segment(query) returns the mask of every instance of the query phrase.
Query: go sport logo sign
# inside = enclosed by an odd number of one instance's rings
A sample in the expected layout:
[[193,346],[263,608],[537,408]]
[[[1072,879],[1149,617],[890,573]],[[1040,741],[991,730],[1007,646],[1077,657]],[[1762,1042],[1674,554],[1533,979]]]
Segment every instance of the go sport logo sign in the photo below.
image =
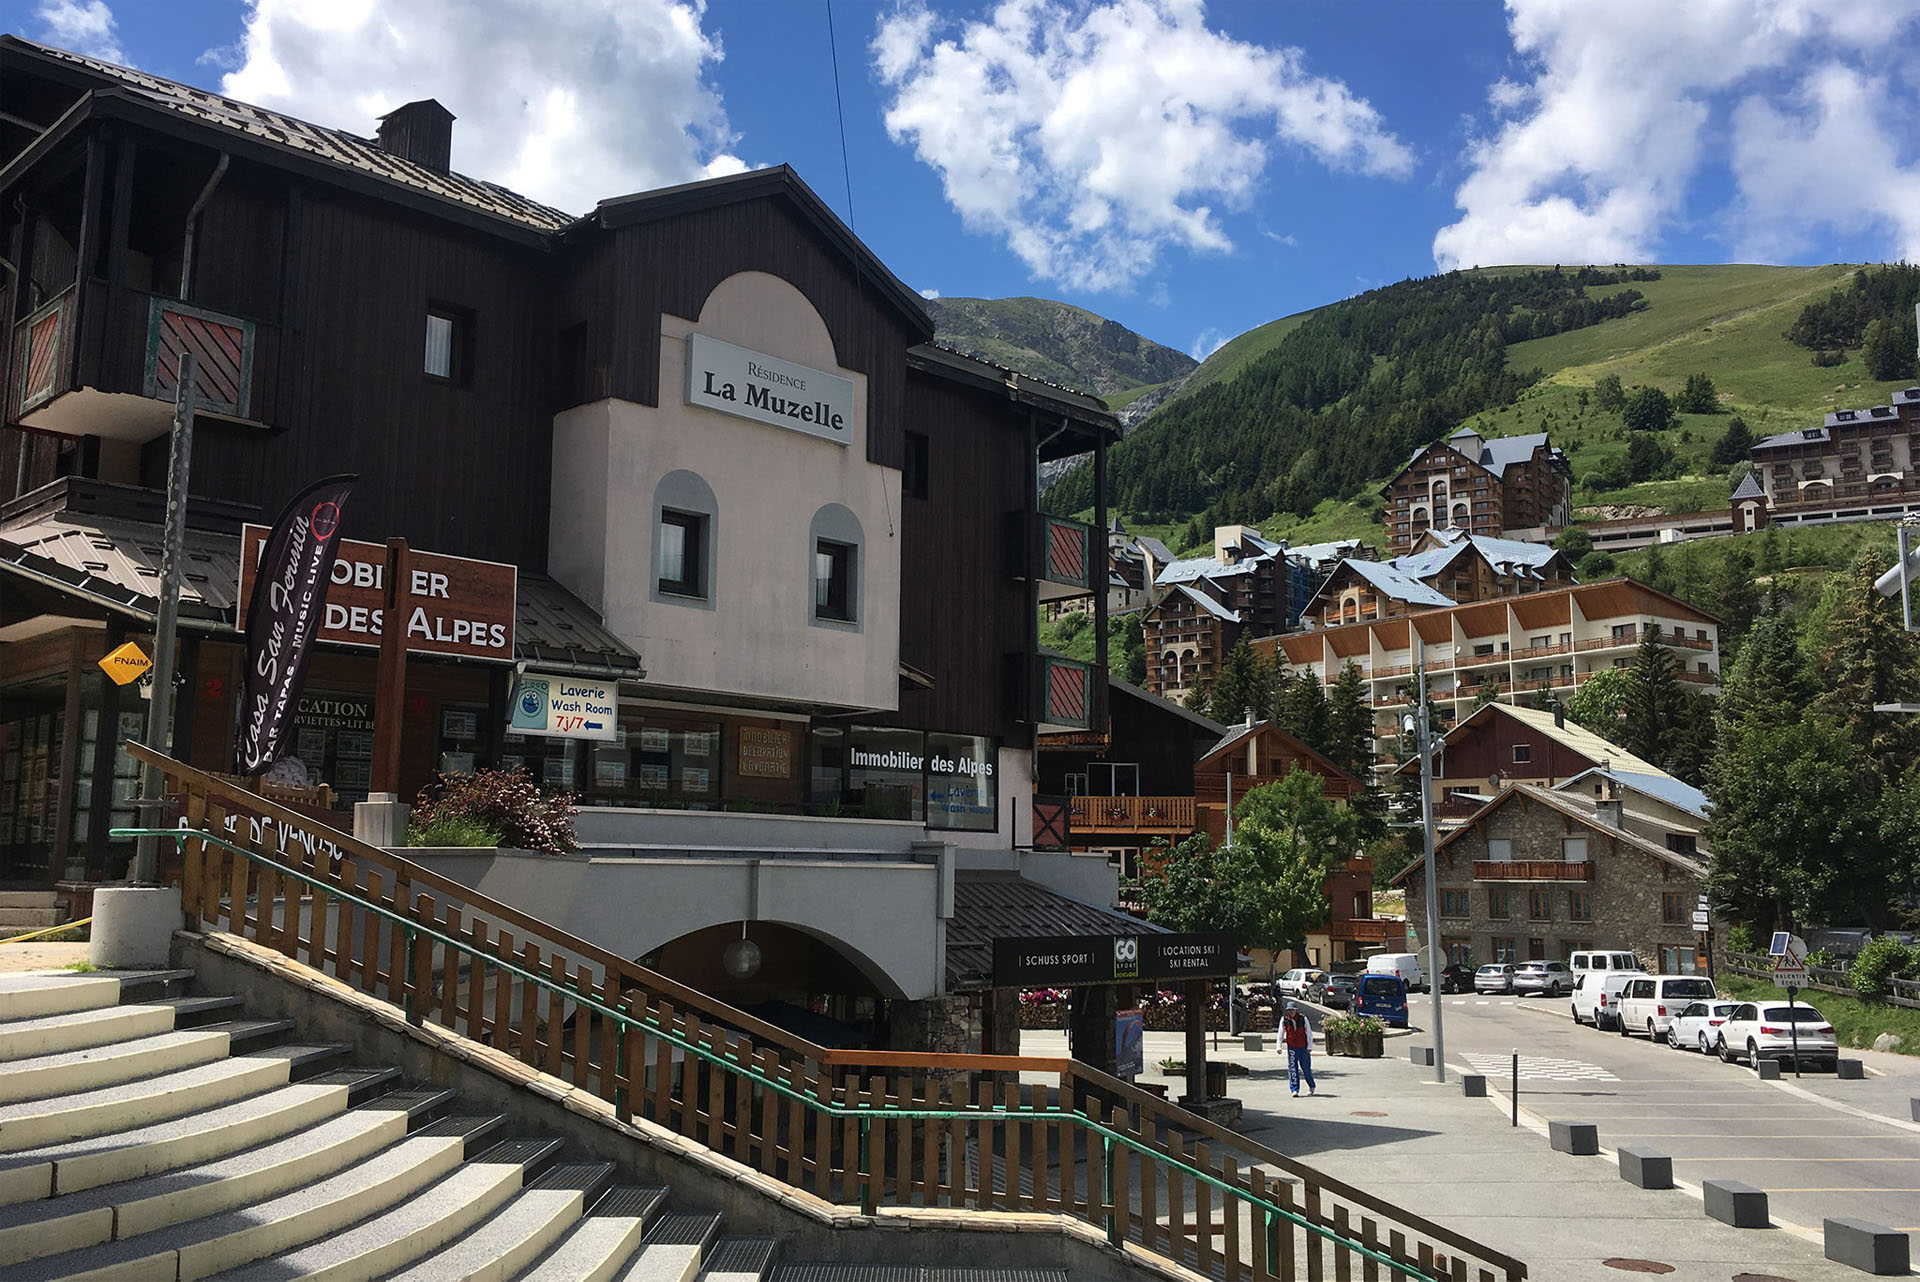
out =
[[1113,951],[1113,972],[1116,979],[1135,978],[1139,973],[1140,946],[1138,937],[1130,936],[1119,936],[1114,938]]

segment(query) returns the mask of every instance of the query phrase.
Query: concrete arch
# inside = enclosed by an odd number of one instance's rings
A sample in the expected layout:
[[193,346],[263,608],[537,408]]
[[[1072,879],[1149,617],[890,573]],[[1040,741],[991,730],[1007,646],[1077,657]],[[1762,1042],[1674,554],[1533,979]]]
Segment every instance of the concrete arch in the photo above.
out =
[[840,369],[834,338],[822,315],[805,293],[785,279],[765,272],[749,271],[733,274],[715,285],[702,304],[697,324],[700,331],[734,344],[759,351],[776,352],[787,359],[829,370]]
[[[747,923],[747,936],[760,944],[766,954],[777,951],[780,932],[789,932],[822,945],[860,974],[882,998],[899,999],[906,995],[877,962],[841,938],[812,925],[775,918],[760,918]],[[684,954],[686,944],[698,945],[704,953],[710,944],[713,958],[702,958],[717,968],[717,959],[724,945],[718,936],[725,935],[730,942],[740,921],[695,928],[661,944],[643,956],[659,953],[662,959],[661,972],[706,991],[719,991],[725,983],[711,982],[699,974],[681,972],[686,968],[675,965],[675,954]],[[758,979],[776,979],[764,969]]]

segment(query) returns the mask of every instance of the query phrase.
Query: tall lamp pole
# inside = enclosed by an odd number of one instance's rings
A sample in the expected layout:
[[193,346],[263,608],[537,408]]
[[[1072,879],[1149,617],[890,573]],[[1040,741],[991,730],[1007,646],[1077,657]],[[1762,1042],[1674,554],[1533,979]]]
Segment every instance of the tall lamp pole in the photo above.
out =
[[1440,976],[1443,968],[1443,957],[1438,930],[1437,882],[1432,794],[1432,749],[1423,648],[1416,664],[1418,704],[1413,717],[1420,763],[1421,810],[1425,873],[1425,909],[1428,965],[1426,972],[1430,994],[1435,1074],[1436,1083],[1445,1083],[1446,1077]]
[[[176,399],[171,435],[160,588],[154,638],[153,685],[146,738],[147,746],[170,753],[174,698],[173,677],[178,608],[184,559],[184,534],[197,386],[197,359],[191,351],[178,356]],[[158,884],[158,839],[144,836],[138,839],[131,883],[139,887]],[[146,766],[142,790],[146,806],[157,812],[162,803],[163,776],[158,766]]]

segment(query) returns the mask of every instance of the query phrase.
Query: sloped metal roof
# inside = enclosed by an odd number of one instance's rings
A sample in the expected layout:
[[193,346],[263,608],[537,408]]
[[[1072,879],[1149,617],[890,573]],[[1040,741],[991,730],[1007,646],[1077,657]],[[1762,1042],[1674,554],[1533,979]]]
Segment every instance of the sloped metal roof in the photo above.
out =
[[1348,558],[1341,565],[1350,568],[1378,591],[1392,599],[1419,605],[1438,606],[1450,606],[1456,603],[1452,599],[1423,583],[1414,575],[1392,563],[1384,563]]
[[1163,928],[1114,910],[1077,901],[1008,870],[957,870],[954,875],[954,914],[947,926],[946,985],[949,992],[990,987],[992,976],[993,939],[1088,935],[1135,935],[1167,932]]
[[1731,496],[1731,501],[1736,502],[1744,499],[1759,498],[1765,498],[1765,490],[1759,481],[1756,473],[1749,471]]

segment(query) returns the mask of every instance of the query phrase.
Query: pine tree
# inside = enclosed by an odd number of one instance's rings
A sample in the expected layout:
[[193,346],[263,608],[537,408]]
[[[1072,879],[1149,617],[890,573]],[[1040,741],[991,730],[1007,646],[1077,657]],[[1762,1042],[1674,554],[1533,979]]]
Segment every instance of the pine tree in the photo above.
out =
[[1872,711],[1875,705],[1912,699],[1920,672],[1913,635],[1906,633],[1893,602],[1877,593],[1872,584],[1889,565],[1878,549],[1870,547],[1860,553],[1827,620],[1828,643],[1820,654],[1823,676],[1821,706],[1838,728],[1879,766],[1884,777],[1893,778],[1912,761],[1917,739],[1909,717]]
[[1271,661],[1255,654],[1244,637],[1227,652],[1209,693],[1210,716],[1226,724],[1238,724],[1251,712],[1257,719],[1270,704],[1273,678]]
[[1282,728],[1317,750],[1322,750],[1328,739],[1328,709],[1320,682],[1309,673],[1289,683],[1276,709],[1276,719]]
[[1775,528],[1769,525],[1762,536],[1760,553],[1755,566],[1756,573],[1763,576],[1775,575],[1783,566],[1779,537]]
[[1743,418],[1737,415],[1730,420],[1726,430],[1713,447],[1710,461],[1717,466],[1727,466],[1746,462],[1755,440]]
[[1718,561],[1709,577],[1708,594],[1713,610],[1722,620],[1719,635],[1723,656],[1729,657],[1736,652],[1760,610],[1760,595],[1755,583],[1752,559],[1744,549],[1734,548]]
[[1350,659],[1343,664],[1339,677],[1327,693],[1327,739],[1324,753],[1339,766],[1364,782],[1370,780],[1373,763],[1373,714],[1369,688],[1356,663]]
[[1651,623],[1644,631],[1632,665],[1628,668],[1623,697],[1622,746],[1643,760],[1663,767],[1669,754],[1669,738],[1679,723],[1685,709],[1673,654],[1661,640],[1661,627]]

